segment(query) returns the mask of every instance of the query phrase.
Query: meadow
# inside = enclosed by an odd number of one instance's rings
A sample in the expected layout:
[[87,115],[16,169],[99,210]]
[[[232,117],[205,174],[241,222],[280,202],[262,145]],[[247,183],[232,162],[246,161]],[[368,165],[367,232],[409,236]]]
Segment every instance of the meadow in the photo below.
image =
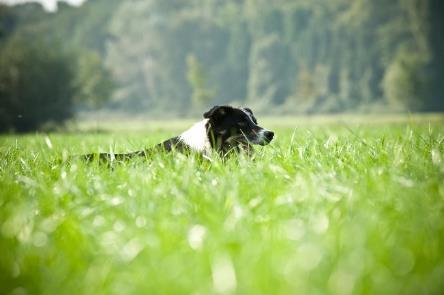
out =
[[159,154],[148,160],[136,159],[113,167],[71,159],[72,155],[100,151],[126,152],[150,146],[186,128],[189,122],[141,124],[134,128],[116,123],[113,132],[104,127],[97,131],[89,129],[59,133],[0,136],[0,294],[369,294],[442,294],[444,290],[444,117],[439,115],[433,117],[421,116],[396,119],[293,120],[266,119],[262,125],[276,131],[276,138],[269,146],[257,148],[254,160],[241,155],[224,161],[214,156],[211,161],[179,154]]

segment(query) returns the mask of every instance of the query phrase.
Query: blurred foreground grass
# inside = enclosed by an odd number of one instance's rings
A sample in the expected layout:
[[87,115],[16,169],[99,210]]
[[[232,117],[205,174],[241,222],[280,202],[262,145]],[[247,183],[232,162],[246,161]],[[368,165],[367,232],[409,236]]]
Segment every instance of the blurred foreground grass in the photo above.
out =
[[77,132],[0,137],[0,289],[2,294],[232,294],[340,294],[363,293],[380,294],[411,293],[443,294],[444,286],[444,127],[441,116],[435,118],[417,117],[399,121],[347,120],[303,123],[296,120],[268,120],[262,125],[275,128],[278,137],[270,146],[258,149],[255,161],[239,157],[223,163],[217,159],[211,163],[177,154],[158,154],[151,161],[135,160],[111,169],[104,165],[76,162],[59,164],[56,160],[68,155],[97,151],[125,152],[149,146],[186,128],[188,123],[147,125],[136,132]]

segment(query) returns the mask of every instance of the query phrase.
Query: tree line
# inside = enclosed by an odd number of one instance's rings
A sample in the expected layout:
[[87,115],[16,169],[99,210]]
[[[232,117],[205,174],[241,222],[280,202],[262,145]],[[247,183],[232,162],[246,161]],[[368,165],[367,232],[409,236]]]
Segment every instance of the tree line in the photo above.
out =
[[[276,1],[258,0],[155,0],[139,1],[90,0],[77,9],[60,3],[58,13],[49,15],[33,3],[10,8],[1,6],[0,37],[1,56],[18,39],[46,44],[48,51],[61,53],[69,65],[74,84],[72,105],[87,108],[101,105],[109,109],[133,112],[191,114],[195,109],[222,103],[247,104],[260,111],[279,114],[368,111],[438,111],[443,110],[442,85],[444,74],[443,4],[441,0],[352,0],[280,0]],[[1,89],[14,89],[1,83],[0,95],[5,95]]]

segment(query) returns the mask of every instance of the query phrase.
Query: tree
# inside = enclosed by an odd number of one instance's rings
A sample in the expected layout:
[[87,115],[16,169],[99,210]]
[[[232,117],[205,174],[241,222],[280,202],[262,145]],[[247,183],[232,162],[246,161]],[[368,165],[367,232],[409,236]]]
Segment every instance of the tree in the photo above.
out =
[[76,75],[75,70],[75,64],[72,58],[39,42],[29,42],[15,38],[0,48],[0,131],[7,131],[28,132],[42,127],[45,123],[52,122],[59,123],[73,116],[73,104],[77,91],[75,84]]
[[10,34],[14,29],[16,25],[16,20],[10,9],[7,6],[0,4],[0,40],[10,35]]
[[76,86],[78,91],[75,98],[75,102],[77,105],[92,109],[99,107],[109,100],[112,95],[114,88],[114,84],[109,70],[105,68],[100,55],[94,51],[84,50],[78,53],[76,68]]
[[201,65],[197,59],[194,55],[188,55],[187,60],[187,79],[189,83],[192,88],[192,95],[191,100],[193,105],[197,107],[203,106],[209,103],[215,95],[214,91],[207,88],[207,82],[206,75]]
[[413,53],[401,50],[386,70],[383,81],[383,88],[385,96],[391,104],[409,110],[420,110],[424,107],[424,103],[422,99],[424,96],[424,90],[425,82],[421,70],[425,65],[425,61]]
[[270,35],[256,41],[253,46],[250,58],[250,79],[248,83],[248,95],[250,102],[258,106],[265,107],[275,104],[280,104],[288,97],[290,85],[293,82],[289,73],[291,69],[288,65],[291,61],[287,47],[277,35]]

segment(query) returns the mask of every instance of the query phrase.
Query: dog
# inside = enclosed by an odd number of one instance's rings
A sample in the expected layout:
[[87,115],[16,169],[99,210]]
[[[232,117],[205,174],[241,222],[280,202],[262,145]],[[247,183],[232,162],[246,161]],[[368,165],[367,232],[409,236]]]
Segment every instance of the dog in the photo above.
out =
[[253,151],[252,145],[266,145],[270,143],[274,136],[274,132],[259,126],[250,108],[238,108],[225,105],[223,106],[215,106],[203,114],[204,119],[196,123],[190,128],[179,135],[164,141],[151,148],[140,151],[122,154],[106,153],[96,153],[84,155],[85,159],[90,161],[95,159],[115,161],[120,161],[129,159],[135,157],[146,157],[159,151],[197,152],[208,158],[213,151],[217,152],[220,156],[224,157],[233,152],[238,153],[243,151],[250,155]]

